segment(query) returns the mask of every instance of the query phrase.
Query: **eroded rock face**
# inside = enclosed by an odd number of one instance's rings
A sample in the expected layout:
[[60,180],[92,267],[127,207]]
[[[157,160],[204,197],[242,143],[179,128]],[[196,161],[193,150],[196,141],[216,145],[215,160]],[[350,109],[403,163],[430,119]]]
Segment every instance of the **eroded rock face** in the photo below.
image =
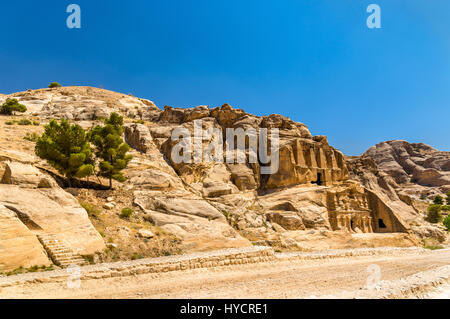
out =
[[415,201],[419,200],[424,197],[431,198],[438,194],[445,194],[450,188],[450,152],[443,152],[436,150],[429,146],[421,143],[409,143],[405,141],[389,141],[375,145],[358,158],[349,159],[349,163],[352,167],[351,172],[353,177],[357,179],[363,180],[363,184],[374,190],[381,188],[386,195],[392,200],[402,199],[407,205],[413,205]]
[[[85,255],[104,250],[105,246],[102,238],[92,225],[86,212],[74,197],[60,188],[52,178],[30,165],[13,162],[8,162],[0,187],[0,206],[4,212],[3,216],[17,229],[17,239],[10,237],[6,238],[14,244],[14,240],[21,241],[24,236],[28,242],[28,248],[35,259],[23,263],[42,261],[42,256],[36,252],[44,252],[36,236],[41,233],[50,233],[56,235],[68,245],[75,253]],[[0,263],[8,264],[1,260],[7,256],[0,253]],[[10,268],[15,263],[8,263]],[[22,265],[16,262],[15,267]]]
[[137,150],[143,153],[147,153],[151,147],[153,140],[149,130],[145,125],[141,124],[129,124],[125,126],[125,142],[132,147]]
[[450,152],[440,152],[427,145],[420,143],[415,143],[411,144],[405,141],[390,141],[378,144],[365,152],[362,156],[372,158],[381,170],[393,177],[397,184],[404,184],[413,183],[429,187],[438,187],[450,185]]
[[415,234],[421,239],[432,238],[438,241],[438,242],[442,242],[446,241],[447,237],[446,231],[442,228],[437,227],[432,225],[426,225],[422,226],[413,226],[412,229],[414,233]]
[[[128,178],[124,186],[132,195],[137,214],[142,214],[146,219],[182,240],[184,252],[193,251],[248,246],[251,242],[296,249],[333,248],[355,245],[379,245],[391,242],[400,245],[417,244],[408,233],[436,236],[436,232],[410,230],[410,223],[423,224],[423,216],[418,211],[407,187],[398,192],[399,186],[413,179],[442,186],[449,168],[446,156],[422,145],[408,146],[401,143],[389,143],[369,152],[365,156],[347,160],[341,152],[329,145],[326,136],[312,136],[306,125],[277,114],[259,117],[225,104],[220,107],[175,108],[167,106],[161,111],[150,101],[95,88],[62,88],[18,93],[13,95],[29,107],[29,112],[43,118],[68,118],[88,128],[114,111],[124,115],[126,124],[125,139],[133,149],[132,153],[134,157],[125,173]],[[269,175],[262,172],[267,163],[259,161],[251,163],[248,159],[252,152],[247,148],[237,153],[245,156],[245,163],[226,162],[227,151],[225,142],[214,161],[202,157],[199,162],[187,163],[174,161],[172,153],[179,142],[171,138],[175,129],[184,129],[193,137],[197,122],[203,131],[214,130],[222,133],[223,142],[228,128],[257,131],[253,137],[259,138],[262,129],[277,129],[279,133],[278,170]],[[56,227],[51,222],[55,217],[53,210],[62,213],[67,209],[85,221],[77,203],[49,181],[45,183],[32,166],[11,168],[5,175],[2,187],[23,189],[27,196],[50,202],[42,205],[48,212],[50,222],[19,198],[12,197],[38,227]],[[193,144],[197,150],[206,151],[215,136],[203,134]],[[79,221],[64,217],[59,231],[63,232],[70,223],[89,233],[89,227]],[[74,237],[85,238],[77,229],[72,235],[73,244],[78,246]],[[274,143],[273,135],[269,135],[267,145]],[[400,232],[404,234],[388,234],[392,232]],[[377,154],[387,152],[389,156]]]
[[322,137],[316,137],[312,140],[302,139],[296,139],[285,144],[280,147],[280,167],[277,173],[270,175],[265,186],[267,188],[276,188],[282,186],[288,186],[300,184],[315,183],[321,185],[331,185],[348,179],[348,173],[343,154],[328,145],[326,138]]
[[92,87],[62,87],[62,88],[31,90],[10,95],[9,97],[18,99],[20,103],[27,107],[27,114],[40,117],[41,119],[64,118],[69,120],[86,121],[101,120],[108,117],[113,112],[119,112],[130,118],[144,120],[157,120],[161,112],[153,102],[144,99],[140,99],[132,96]]
[[187,251],[199,251],[235,247],[243,247],[251,245],[249,241],[241,236],[228,224],[224,215],[218,210],[200,197],[198,197],[186,191],[179,190],[174,192],[140,191],[135,191],[135,204],[139,206],[144,212],[147,219],[154,224],[177,236],[183,240],[183,249]]
[[33,232],[25,226],[23,222],[18,218],[16,213],[2,205],[0,205],[0,272],[12,271],[20,266],[27,268],[38,265],[41,266],[48,266],[53,263],[48,258],[44,249]]
[[[165,225],[177,233],[182,233],[178,225],[186,218],[212,218],[197,214],[194,203],[207,202],[226,217],[228,223],[245,237],[253,241],[267,240],[271,242],[281,242],[280,232],[315,230],[343,231],[351,234],[405,232],[411,232],[408,222],[422,219],[413,208],[400,199],[393,189],[396,183],[388,173],[379,177],[377,165],[368,158],[360,163],[373,174],[362,181],[367,190],[356,182],[349,182],[350,175],[344,155],[329,145],[326,136],[311,136],[306,126],[279,115],[257,117],[226,104],[219,108],[210,109],[204,106],[188,109],[165,107],[158,120],[150,124],[150,131],[155,145],[183,183],[184,187],[174,187],[179,191],[195,195],[195,201],[169,207],[161,202],[174,202],[167,195],[147,193],[136,193],[136,200],[147,212],[149,218]],[[258,135],[260,129],[279,129],[279,169],[272,174],[266,175],[261,172],[261,163],[227,163],[227,151],[224,144],[219,162],[210,162],[203,159],[199,162],[186,163],[173,161],[173,151],[180,141],[171,139],[172,132],[176,129],[183,129],[193,137],[198,124],[203,131],[214,129],[224,132],[220,138],[225,139],[226,128],[255,129]],[[193,140],[193,149],[201,149],[202,153],[213,139],[211,135],[201,135],[198,141]],[[160,199],[141,201],[145,197],[155,197]],[[245,150],[244,156],[248,160],[249,150]],[[147,189],[158,190],[158,185]],[[196,220],[196,226],[203,222]],[[371,184],[378,186],[372,190]],[[271,136],[267,143],[272,144]]]
[[359,157],[347,158],[351,178],[359,181],[368,189],[382,199],[388,208],[396,212],[406,224],[410,224],[412,232],[422,239],[428,237],[444,242],[445,235],[440,228],[424,221],[428,204],[424,199],[430,199],[439,194],[446,193],[450,188],[450,173],[448,169],[450,161],[450,153],[438,151],[427,145],[420,143],[411,144],[405,141],[389,141],[375,145]]

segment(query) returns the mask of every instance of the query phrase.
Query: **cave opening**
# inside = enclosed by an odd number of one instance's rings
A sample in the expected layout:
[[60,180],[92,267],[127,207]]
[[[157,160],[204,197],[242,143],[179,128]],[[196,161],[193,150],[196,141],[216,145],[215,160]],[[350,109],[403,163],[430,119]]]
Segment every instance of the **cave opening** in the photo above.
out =
[[317,173],[317,185],[321,186],[322,184],[322,175],[321,173]]
[[378,225],[380,229],[384,229],[387,228],[387,227],[384,222],[383,219],[379,218],[381,219],[378,219]]

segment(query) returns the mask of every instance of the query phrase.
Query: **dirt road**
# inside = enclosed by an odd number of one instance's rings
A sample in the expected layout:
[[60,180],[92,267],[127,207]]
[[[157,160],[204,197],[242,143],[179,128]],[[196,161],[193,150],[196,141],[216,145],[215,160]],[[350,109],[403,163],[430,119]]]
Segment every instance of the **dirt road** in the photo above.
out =
[[307,298],[317,296],[338,296],[345,292],[357,291],[365,287],[369,276],[368,267],[374,264],[381,267],[381,280],[397,280],[414,274],[450,264],[450,250],[446,249],[419,256],[410,255],[394,257],[390,256],[352,257],[311,261],[289,260],[206,269],[199,269],[156,274],[145,274],[127,277],[111,278],[81,281],[81,288],[69,289],[65,283],[28,284],[4,288],[0,294],[0,298],[195,298]]

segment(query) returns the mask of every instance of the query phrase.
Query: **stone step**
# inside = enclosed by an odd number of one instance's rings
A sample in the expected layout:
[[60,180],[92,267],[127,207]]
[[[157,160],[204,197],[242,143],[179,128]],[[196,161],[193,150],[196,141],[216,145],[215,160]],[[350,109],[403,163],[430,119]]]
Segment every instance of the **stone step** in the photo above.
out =
[[56,258],[56,259],[71,258],[73,257],[73,254],[52,254],[52,257]]
[[47,246],[52,248],[53,249],[69,249],[68,247],[64,245],[59,244],[57,245],[47,245]]
[[72,253],[69,249],[65,248],[58,249],[54,249],[50,247],[48,248],[51,248],[52,252],[56,254],[57,253]]
[[73,264],[78,265],[84,265],[85,261],[82,257],[76,254],[60,240],[53,234],[41,234],[36,235],[43,246],[54,263],[62,267],[66,267]]

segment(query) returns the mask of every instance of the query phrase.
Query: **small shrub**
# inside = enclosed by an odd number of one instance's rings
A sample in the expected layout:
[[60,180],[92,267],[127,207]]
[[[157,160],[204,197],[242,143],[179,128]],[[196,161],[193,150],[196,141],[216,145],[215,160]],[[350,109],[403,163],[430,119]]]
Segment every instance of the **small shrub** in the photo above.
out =
[[4,123],[7,125],[14,125],[15,123],[15,121],[8,121]]
[[420,197],[420,200],[425,201],[428,199],[426,195],[424,194],[423,193]]
[[432,250],[436,250],[443,249],[444,247],[440,245],[425,245],[424,248],[427,249]]
[[33,124],[35,126],[39,126],[40,124],[40,122],[38,121],[33,121],[32,125]]
[[50,271],[54,270],[53,264],[49,266],[33,266],[29,268],[20,267],[13,270],[9,272],[4,273],[4,275],[9,276],[32,272],[39,272]]
[[93,217],[98,218],[98,217],[101,213],[100,209],[94,205],[89,203],[83,202],[80,203],[80,204],[87,212],[89,216]]
[[1,114],[8,115],[12,115],[16,112],[24,113],[27,109],[25,105],[19,103],[17,99],[8,99],[2,106],[1,104],[0,113]]
[[450,210],[450,205],[442,205],[441,208],[442,211],[449,212]]
[[132,215],[135,212],[130,208],[124,208],[121,210],[120,217],[120,218],[127,219],[129,219]]
[[228,221],[230,217],[230,213],[228,211],[224,210],[222,212],[224,216],[225,216]]
[[132,257],[131,255],[131,260],[133,260],[142,259],[143,257],[143,256],[137,253],[133,253]]
[[440,212],[442,206],[434,204],[436,205],[431,205],[429,206],[427,215],[426,220],[431,223],[438,223],[442,220],[442,216]]
[[442,205],[444,204],[444,200],[442,196],[438,195],[434,197],[433,203],[436,205]]
[[95,260],[94,255],[85,255],[81,256],[85,259],[85,261],[92,265],[93,264],[95,264]]
[[48,87],[51,88],[57,88],[62,86],[57,82],[53,82],[51,83],[50,83]]
[[24,139],[29,141],[31,142],[35,142],[39,139],[39,135],[35,132],[31,133],[27,132],[25,137],[24,138]]
[[448,231],[450,231],[450,215],[449,215],[444,219],[443,223],[447,230]]
[[32,124],[33,123],[29,120],[27,119],[23,119],[19,121],[18,124],[19,125],[27,126]]
[[447,205],[450,205],[450,191],[446,193],[447,198],[446,199]]

